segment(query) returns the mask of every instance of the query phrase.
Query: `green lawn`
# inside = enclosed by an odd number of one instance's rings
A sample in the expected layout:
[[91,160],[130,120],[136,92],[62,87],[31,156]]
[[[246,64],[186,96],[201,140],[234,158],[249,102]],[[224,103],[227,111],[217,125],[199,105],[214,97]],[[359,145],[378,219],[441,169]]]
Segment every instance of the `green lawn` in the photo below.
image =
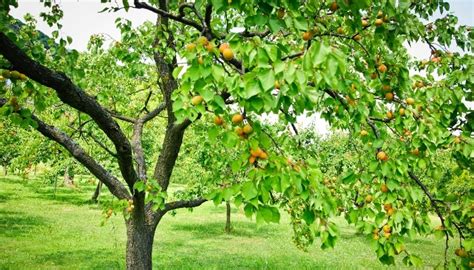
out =
[[[125,231],[122,217],[116,214],[103,226],[99,225],[103,219],[101,207],[87,202],[95,186],[82,184],[80,189],[58,188],[55,195],[52,187],[33,180],[23,180],[19,178],[0,178],[0,269],[124,269]],[[154,248],[154,268],[159,269],[386,269],[377,260],[369,241],[363,237],[355,235],[353,229],[341,220],[342,234],[335,249],[322,251],[317,244],[306,253],[296,249],[291,240],[291,231],[287,217],[283,216],[280,224],[271,224],[257,228],[255,222],[246,218],[241,210],[233,209],[234,232],[230,235],[224,234],[225,206],[216,207],[211,203],[207,203],[191,212],[184,210],[179,211],[175,217],[169,215],[164,218],[158,228]],[[423,257],[427,268],[432,268],[443,261],[443,241],[432,238],[420,238],[407,244],[407,249]],[[397,269],[402,268],[400,257]]]

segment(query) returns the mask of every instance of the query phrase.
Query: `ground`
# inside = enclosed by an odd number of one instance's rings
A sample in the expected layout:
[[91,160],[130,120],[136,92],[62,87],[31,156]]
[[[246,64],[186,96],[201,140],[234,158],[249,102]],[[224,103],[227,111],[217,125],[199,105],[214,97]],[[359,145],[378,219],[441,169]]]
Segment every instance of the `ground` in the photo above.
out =
[[[121,214],[117,213],[102,226],[103,217],[103,205],[95,205],[87,202],[93,192],[94,184],[82,182],[79,189],[56,188],[39,180],[27,180],[16,177],[2,177],[0,183],[0,269],[124,269],[125,230]],[[167,215],[160,224],[155,239],[153,257],[155,269],[387,269],[377,261],[369,239],[359,235],[342,220],[338,221],[342,227],[342,234],[334,250],[321,250],[317,243],[307,252],[299,251],[291,241],[292,232],[287,217],[283,216],[280,224],[270,224],[257,228],[255,222],[246,218],[241,210],[233,209],[234,232],[228,236],[224,231],[225,213],[225,205],[216,207],[211,203],[207,203],[193,211],[183,210],[178,211],[176,216]],[[427,238],[420,237],[408,243],[407,248],[423,258],[426,267],[431,268],[443,262],[443,239]],[[400,256],[397,266],[390,269],[403,269]],[[104,196],[104,201],[111,197]]]

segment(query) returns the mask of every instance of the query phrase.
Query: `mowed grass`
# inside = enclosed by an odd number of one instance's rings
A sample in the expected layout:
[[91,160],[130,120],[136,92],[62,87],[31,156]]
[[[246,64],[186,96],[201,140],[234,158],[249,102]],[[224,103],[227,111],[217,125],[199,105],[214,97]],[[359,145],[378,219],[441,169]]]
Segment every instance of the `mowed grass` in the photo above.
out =
[[[103,226],[102,205],[87,203],[95,187],[91,184],[82,184],[79,189],[58,188],[55,196],[53,187],[43,184],[37,180],[28,180],[12,177],[0,178],[0,269],[124,269],[125,247],[126,239],[123,218],[120,214],[116,214]],[[280,224],[269,224],[257,227],[254,221],[247,219],[240,209],[233,209],[232,217],[234,230],[231,234],[224,233],[225,209],[224,205],[216,207],[211,203],[207,203],[193,211],[179,210],[176,216],[167,215],[160,224],[155,237],[153,257],[154,261],[154,269],[396,269],[404,268],[399,257],[395,267],[385,267],[378,262],[369,240],[359,235],[342,220],[338,221],[342,225],[341,236],[335,248],[330,250],[321,250],[316,242],[307,252],[299,251],[292,242],[292,231],[288,223],[288,217],[283,215]],[[407,243],[407,249],[423,258],[426,268],[430,269],[443,262],[443,239],[420,238]],[[111,198],[109,194],[104,193],[102,204],[110,202]]]

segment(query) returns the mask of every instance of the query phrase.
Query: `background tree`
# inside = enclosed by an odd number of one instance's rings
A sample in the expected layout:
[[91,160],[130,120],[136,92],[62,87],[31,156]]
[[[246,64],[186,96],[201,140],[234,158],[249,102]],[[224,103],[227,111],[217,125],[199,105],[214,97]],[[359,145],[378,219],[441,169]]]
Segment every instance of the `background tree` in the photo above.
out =
[[[0,20],[0,51],[3,76],[11,82],[2,88],[1,111],[25,129],[30,126],[68,150],[72,156],[108,187],[112,194],[123,201],[127,231],[127,269],[152,269],[151,254],[155,230],[166,213],[178,208],[195,207],[210,199],[219,204],[228,195],[242,204],[247,215],[255,215],[257,223],[280,221],[279,208],[288,208],[293,220],[301,224],[294,230],[302,249],[319,236],[323,248],[333,247],[340,232],[333,220],[345,209],[348,220],[373,239],[378,259],[385,264],[394,264],[394,256],[403,252],[406,265],[419,265],[418,257],[403,247],[404,240],[414,234],[431,234],[429,214],[434,213],[439,217],[447,246],[452,235],[459,234],[460,240],[456,254],[462,259],[444,263],[469,267],[472,245],[472,233],[465,234],[462,228],[472,226],[472,193],[454,204],[447,203],[444,196],[433,192],[426,184],[426,178],[437,176],[433,161],[437,149],[450,148],[453,152],[453,162],[472,170],[472,114],[465,104],[472,101],[472,33],[469,27],[456,25],[456,18],[449,14],[433,21],[430,17],[434,12],[448,11],[449,5],[442,1],[335,1],[307,2],[285,1],[198,1],[194,3],[123,1],[124,9],[132,7],[157,14],[157,21],[132,29],[130,21],[116,20],[123,37],[105,54],[104,62],[88,70],[78,65],[83,58],[77,51],[65,49],[71,40],[54,31],[49,43],[58,45],[47,48],[39,41],[31,19],[18,31],[11,30],[14,21],[8,13],[10,5],[18,5],[14,0],[2,1]],[[204,196],[177,200],[167,192],[186,130],[195,120],[211,123],[216,116],[228,123],[216,132],[224,146],[239,153],[230,166],[249,173],[237,187],[219,187]],[[323,169],[315,157],[309,157],[302,142],[291,143],[287,123],[297,133],[294,123],[298,116],[309,115],[320,112],[334,128],[351,133],[352,139],[362,142],[355,168],[350,165],[335,187],[348,194],[335,199],[324,180]],[[84,144],[52,125],[47,113],[54,104],[67,104],[107,140],[104,149],[116,163],[119,173],[105,168],[94,154],[85,150]],[[161,147],[150,156],[143,149],[144,129],[160,123],[156,117],[166,112],[165,128]],[[403,44],[421,40],[433,50],[429,61],[414,61]],[[61,8],[48,2],[51,12],[41,15],[52,27],[60,28]],[[260,115],[280,114],[281,130],[268,133]],[[124,89],[139,88],[150,85],[149,92],[132,98]],[[464,53],[451,53],[445,49],[453,40]],[[356,194],[373,195],[362,207]],[[296,146],[302,159],[288,160]],[[182,57],[188,63],[185,70],[177,63]],[[210,129],[210,136],[215,136],[215,129]],[[149,178],[148,168],[153,171]]]

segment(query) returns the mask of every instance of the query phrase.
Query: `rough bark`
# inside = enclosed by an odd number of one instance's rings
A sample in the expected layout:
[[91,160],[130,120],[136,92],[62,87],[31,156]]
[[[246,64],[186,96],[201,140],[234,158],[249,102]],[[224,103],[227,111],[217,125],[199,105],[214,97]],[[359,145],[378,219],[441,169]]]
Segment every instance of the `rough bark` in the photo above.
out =
[[231,225],[231,206],[229,202],[230,201],[226,201],[226,220],[225,231],[226,233],[230,233],[232,228]]
[[143,220],[132,217],[126,221],[127,233],[126,261],[126,266],[128,270],[152,270],[152,257],[153,243],[156,226],[152,225],[148,225],[143,222]]
[[97,203],[98,202],[98,198],[100,195],[103,183],[100,181],[99,181],[93,194],[91,200],[93,203]]
[[162,146],[162,149],[155,167],[154,174],[154,178],[158,180],[159,183],[163,190],[167,190],[172,172],[177,158],[179,153],[183,138],[184,134],[184,129],[178,128],[177,126],[173,126],[167,128]]

